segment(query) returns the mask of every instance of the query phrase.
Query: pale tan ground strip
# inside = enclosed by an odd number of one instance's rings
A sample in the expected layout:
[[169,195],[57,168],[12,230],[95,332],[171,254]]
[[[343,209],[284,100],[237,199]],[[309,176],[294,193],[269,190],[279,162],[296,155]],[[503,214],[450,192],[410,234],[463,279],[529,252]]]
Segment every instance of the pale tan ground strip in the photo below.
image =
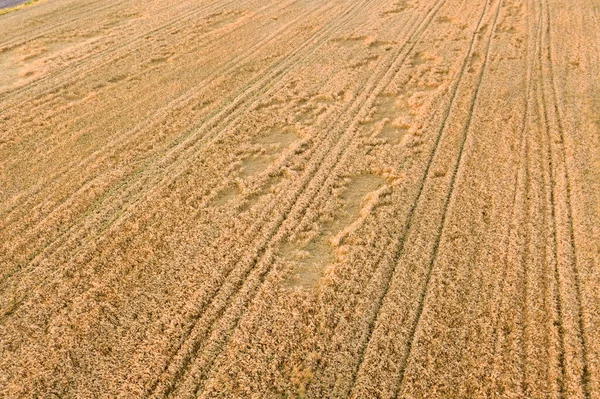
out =
[[121,398],[325,398],[600,398],[600,3],[596,0],[257,0],[149,1],[47,0],[0,16],[0,397]]

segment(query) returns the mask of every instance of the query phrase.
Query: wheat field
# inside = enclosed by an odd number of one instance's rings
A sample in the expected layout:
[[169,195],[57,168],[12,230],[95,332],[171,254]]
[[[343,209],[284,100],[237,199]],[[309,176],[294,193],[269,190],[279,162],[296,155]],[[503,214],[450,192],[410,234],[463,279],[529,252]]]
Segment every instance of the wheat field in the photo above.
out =
[[0,15],[0,398],[600,398],[600,1],[594,0],[150,0],[43,0]]

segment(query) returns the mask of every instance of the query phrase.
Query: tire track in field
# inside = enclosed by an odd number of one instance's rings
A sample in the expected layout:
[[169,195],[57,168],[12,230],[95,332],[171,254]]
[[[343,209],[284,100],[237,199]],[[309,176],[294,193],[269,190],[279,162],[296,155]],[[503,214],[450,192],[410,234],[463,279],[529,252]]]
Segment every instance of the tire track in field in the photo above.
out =
[[[525,158],[526,162],[525,171],[525,177],[524,216],[521,225],[524,230],[524,238],[521,250],[521,256],[520,260],[523,277],[522,302],[522,308],[520,324],[520,340],[521,392],[525,396],[529,395],[529,391],[527,381],[528,348],[528,344],[531,339],[529,331],[529,320],[531,312],[529,308],[529,297],[531,294],[531,289],[529,284],[530,274],[529,265],[532,240],[534,233],[531,220],[534,206],[530,193],[530,184],[529,171],[527,161],[529,158],[529,148],[527,143],[525,146]],[[530,81],[528,77],[526,93],[526,109],[523,120],[526,124],[528,114],[529,90]],[[523,125],[522,136],[526,133],[525,127]],[[529,53],[527,55],[527,62],[530,63]]]
[[[249,109],[255,108],[259,103],[262,96],[277,83],[276,77],[281,80],[290,66],[296,65],[313,54],[322,44],[342,26],[345,18],[350,20],[349,15],[353,15],[352,12],[357,13],[367,5],[365,0],[361,7],[357,6],[361,3],[356,3],[346,9],[336,19],[329,23],[325,27],[314,34],[289,56],[272,68],[267,73],[255,80],[253,90],[247,89],[234,99],[232,103],[216,115],[214,120],[210,120],[197,127],[190,129],[192,133],[183,140],[171,145],[171,152],[158,161],[164,162],[167,157],[175,158],[170,165],[163,167],[157,166],[161,171],[162,175],[155,179],[159,182],[151,185],[140,183],[147,188],[135,201],[129,201],[129,210],[134,209],[138,202],[150,195],[157,190],[156,184],[165,183],[161,186],[167,186],[185,171],[185,167],[194,163],[193,155],[199,151],[206,148],[203,144],[210,145],[214,144],[225,130],[219,123],[225,124],[229,127],[238,120],[240,116]],[[116,219],[110,221],[103,231],[116,223],[122,222],[132,211],[126,210]],[[202,136],[193,143],[187,143],[205,129],[215,137],[208,135]],[[120,191],[121,197],[127,198],[130,193],[142,189],[138,187],[130,187],[128,192]],[[244,109],[239,107],[247,100],[257,96],[256,101]],[[192,156],[187,154],[172,156],[171,154],[179,149],[183,151],[192,152]],[[183,166],[177,163],[178,158],[182,160]],[[38,254],[37,258],[46,254]],[[85,248],[82,242],[81,248]],[[73,256],[84,250],[82,249]],[[63,236],[67,236],[66,232]]]
[[[545,328],[544,339],[546,340],[545,353],[547,357],[546,366],[546,382],[533,380],[533,383],[541,384],[536,388],[531,386],[524,377],[522,381],[523,395],[530,396],[537,392],[545,383],[547,393],[557,395],[561,398],[565,393],[565,378],[566,374],[562,302],[559,297],[560,292],[553,293],[555,287],[559,290],[557,270],[556,233],[555,224],[551,227],[549,223],[556,218],[553,214],[553,206],[548,206],[553,200],[552,185],[554,180],[549,174],[547,159],[544,135],[544,130],[549,131],[550,127],[546,109],[543,87],[544,78],[542,73],[543,63],[543,29],[544,25],[543,8],[542,4],[535,4],[536,24],[536,34],[535,51],[533,55],[534,69],[539,76],[533,77],[536,103],[538,107],[538,127],[533,146],[530,152],[536,154],[538,165],[535,174],[540,176],[536,179],[532,179],[530,188],[537,203],[536,207],[529,206],[529,215],[534,221],[539,214],[539,223],[527,225],[528,230],[542,239],[540,251],[538,242],[538,251],[541,257],[542,292],[543,310],[545,314]],[[540,361],[541,359],[531,356],[524,349],[523,354],[525,360],[530,359]],[[524,362],[525,370],[533,363]],[[529,337],[529,342],[535,346],[535,340]],[[521,323],[525,324],[530,317],[526,317]],[[549,251],[549,245],[554,246],[554,250]]]
[[[72,164],[54,175],[55,180],[49,180],[29,196],[35,195],[46,187],[58,184],[57,181],[69,178],[64,172],[75,168],[81,169],[92,163],[96,163],[109,158],[127,143],[134,143],[146,130],[162,124],[172,110],[186,107],[198,94],[198,90],[213,83],[222,75],[230,73],[257,53],[267,44],[278,37],[278,35],[309,13],[305,12],[251,48],[245,53],[241,54],[226,65],[223,69],[216,71],[203,82],[195,86],[157,111],[150,119],[149,124],[146,118],[131,129],[118,134],[115,138],[83,160],[76,164]],[[44,218],[38,221],[37,226],[42,224],[53,215],[68,207],[72,198],[81,192],[85,192],[95,181],[103,176],[93,176],[84,182],[83,186],[75,193],[59,202]],[[27,206],[31,206],[31,202],[20,203],[19,201],[4,217],[7,222],[12,211]],[[0,233],[10,226],[10,223],[5,223],[0,229]],[[26,224],[20,230],[25,231],[32,226]],[[14,218],[13,223],[20,222],[19,218]],[[35,236],[37,230],[28,234]],[[24,245],[29,242],[25,240]],[[215,111],[213,116],[219,111]],[[315,10],[312,14],[319,11]],[[68,234],[68,230],[64,234]]]
[[[493,377],[501,374],[498,356],[500,352],[500,343],[499,334],[501,313],[505,306],[505,292],[507,284],[507,277],[509,266],[509,258],[511,237],[517,234],[520,219],[517,215],[518,208],[524,212],[525,225],[529,225],[528,218],[530,210],[526,203],[528,202],[531,183],[529,173],[529,151],[528,125],[531,109],[533,78],[533,72],[541,35],[541,25],[538,16],[536,35],[532,41],[529,33],[527,37],[527,52],[526,56],[527,64],[526,76],[525,105],[521,125],[519,143],[519,159],[514,179],[514,184],[509,221],[504,241],[503,270],[496,291],[493,309],[497,312],[492,323],[493,328],[492,339],[493,353],[489,361],[489,368]],[[496,381],[491,380],[487,393],[491,396]],[[521,198],[524,203],[517,207],[517,198]],[[524,270],[526,266],[526,258],[521,260]],[[533,41],[533,53],[529,46]]]
[[[549,121],[546,109],[543,87],[537,84],[538,99],[540,108],[539,112],[543,123],[543,128],[546,132],[545,138],[540,137],[544,153],[546,159],[540,158],[544,172],[544,184],[548,190],[547,206],[550,212],[550,221],[546,220],[546,226],[550,228],[551,232],[551,260],[554,283],[554,290],[552,297],[556,311],[556,318],[554,322],[558,335],[558,347],[557,358],[561,373],[558,380],[559,396],[565,398],[566,384],[565,346],[564,329],[564,319],[562,306],[561,289],[561,283],[557,255],[557,237],[555,209],[553,168],[552,159],[550,156],[549,129]],[[542,55],[539,55],[539,68],[541,71],[542,65]],[[541,72],[538,78],[543,79]]]
[[[589,367],[584,324],[579,271],[577,265],[577,255],[575,243],[571,201],[572,201],[570,180],[565,150],[564,130],[561,113],[559,106],[554,75],[552,48],[550,5],[547,0],[542,2],[542,6],[545,6],[546,20],[546,46],[546,56],[541,61],[545,60],[551,97],[549,100],[553,109],[559,135],[559,142],[552,140],[549,128],[547,130],[549,150],[548,154],[551,171],[551,180],[550,185],[552,196],[552,212],[554,220],[555,242],[555,251],[558,251],[557,235],[558,231],[557,226],[559,222],[556,216],[556,198],[554,190],[557,179],[554,173],[555,157],[555,152],[553,148],[553,143],[558,145],[559,159],[563,166],[563,178],[565,182],[565,190],[562,194],[564,203],[566,207],[566,233],[569,247],[567,256],[569,265],[574,278],[573,284],[575,291],[575,305],[577,309],[576,319],[577,329],[576,334],[581,353],[577,353],[582,366],[580,378],[581,392],[586,399],[591,398],[589,386]],[[558,252],[554,252],[557,262],[556,278],[561,278],[558,268]],[[548,115],[547,106],[544,93],[543,102],[546,116]],[[541,81],[545,83],[543,66],[541,70],[542,76]],[[560,292],[561,285],[559,281],[558,286]]]
[[[275,226],[269,229],[271,232],[267,234],[261,245],[258,245],[258,249],[251,250],[249,256],[245,256],[244,258],[251,258],[247,265],[246,270],[241,272],[242,276],[236,279],[241,282],[232,284],[237,285],[242,285],[237,292],[244,290],[243,284],[248,281],[248,276],[254,272],[256,272],[258,281],[255,287],[246,288],[250,293],[251,298],[242,298],[241,300],[246,303],[251,301],[254,296],[253,292],[259,289],[266,277],[270,269],[270,263],[273,261],[270,258],[268,244],[273,241],[277,241],[277,237],[283,235],[282,231],[285,230],[285,226],[281,226],[289,219],[289,214],[294,211],[294,205],[297,205],[299,199],[305,189],[307,189],[311,182],[311,176],[315,176],[315,173],[305,172],[309,180],[301,184],[300,191],[291,201],[284,201],[284,203],[290,203],[288,210],[284,211],[282,215],[277,218]],[[220,317],[228,310],[225,306],[228,306],[228,304],[216,311],[217,315],[211,320],[205,323],[207,330],[217,322],[218,322]],[[438,2],[435,6],[431,8],[427,16],[428,22],[430,22],[433,16],[432,11],[436,8],[435,12],[441,6],[442,2]],[[346,146],[341,146],[336,157],[337,160],[333,168],[338,164],[341,157],[346,151]],[[217,284],[216,292],[210,294],[210,298],[215,298],[223,290],[222,286]],[[191,344],[192,346],[189,351],[195,352],[199,351],[200,343],[195,344]],[[202,332],[185,334],[186,336],[197,335],[202,337],[207,335],[204,330]],[[401,60],[396,60],[399,65],[394,68],[398,69],[402,64],[410,52],[408,52]],[[407,40],[407,44],[412,44],[411,49],[416,43],[418,39],[411,39]],[[232,302],[226,299],[236,294],[236,292],[229,294],[225,294],[226,298],[220,301]],[[183,362],[189,362],[196,355],[190,354],[182,357],[190,359]],[[235,318],[233,329],[236,327],[242,315],[240,315]],[[225,276],[223,279],[227,284],[232,280],[229,276]],[[264,263],[261,270],[254,269],[257,264],[260,268],[260,262]],[[369,90],[369,97],[374,97],[373,90]],[[160,393],[163,395],[169,395],[170,391],[164,391]],[[314,157],[312,157],[313,163],[316,163],[316,167],[320,166],[320,162],[314,162]],[[377,85],[380,87],[379,92],[388,84],[383,85]],[[203,315],[199,315],[192,317],[195,319],[199,319]],[[212,302],[201,307],[204,308],[212,305]],[[423,31],[426,28],[420,25],[419,30]],[[352,123],[355,125],[360,118],[355,118],[355,122]],[[233,287],[231,290],[235,291],[237,287]],[[327,173],[327,176],[331,176],[331,173]],[[390,79],[394,76],[392,72]],[[213,359],[208,362],[212,364]],[[170,380],[167,378],[163,378],[163,380]],[[302,205],[303,210],[306,205]],[[328,154],[323,154],[322,157]],[[192,329],[196,328],[194,325]],[[402,52],[403,48],[399,51]],[[358,111],[360,113],[360,107]],[[352,130],[352,128],[347,130]]]
[[[398,246],[395,251],[394,260],[400,257],[404,244],[403,240],[410,228],[412,219],[417,205],[424,188],[425,182],[434,159],[441,140],[442,134],[445,128],[461,82],[470,56],[472,52],[476,36],[479,30],[489,2],[487,0],[481,14],[476,28],[474,31],[470,45],[463,62],[455,84],[450,94],[449,99],[448,106],[445,110],[442,123],[439,129],[423,175],[416,198],[412,203],[407,220],[397,243]],[[355,375],[353,379],[354,383],[364,357],[364,352],[367,346],[379,313],[379,310],[387,293],[392,278],[395,273],[395,267],[387,275],[386,281],[387,283],[377,304],[374,318],[369,324],[367,342],[364,344],[363,355],[359,357],[359,364],[357,365]],[[398,262],[391,262],[395,265]]]
[[[504,0],[498,0],[498,5],[495,12],[487,41],[484,61],[481,67],[474,93],[468,113],[468,118],[465,126],[462,130],[463,137],[458,150],[458,160],[452,174],[449,191],[444,201],[441,224],[434,244],[433,252],[430,259],[423,289],[419,302],[415,319],[409,335],[407,350],[401,364],[400,373],[397,389],[394,396],[397,398],[401,390],[405,371],[409,361],[416,334],[427,296],[428,288],[444,228],[448,208],[453,196],[456,179],[458,173],[462,162],[464,146],[468,136],[468,132],[471,125],[472,118],[477,102],[482,81],[485,74],[490,57],[492,39],[497,26],[498,16]],[[478,25],[479,26],[485,13],[485,8]],[[486,3],[486,7],[490,5],[490,3]]]
[[[529,194],[531,182],[529,176],[529,170],[528,165],[525,165],[524,190],[524,201],[523,205],[524,211],[522,226],[526,228],[525,234],[525,238],[521,252],[520,262],[523,276],[522,309],[520,331],[521,337],[520,348],[521,360],[520,358],[521,376],[521,391],[524,395],[526,391],[527,369],[527,355],[528,331],[527,327],[529,314],[528,302],[528,298],[530,294],[529,281],[529,269],[528,264],[530,253],[530,244],[532,233],[530,223],[532,202]],[[529,149],[526,143],[524,151],[524,158],[527,163],[529,156]]]
[[[197,15],[206,11],[211,14],[231,4],[235,4],[235,0],[224,3],[216,2],[201,5],[192,11],[176,18],[158,27],[140,34],[125,42],[108,48],[103,51],[95,53],[93,52],[75,65],[71,65],[56,75],[47,75],[27,85],[4,92],[4,96],[11,99],[6,106],[6,102],[0,111],[0,116],[13,109],[21,105],[20,98],[32,91],[36,92],[35,100],[47,94],[55,93],[61,88],[76,80],[86,66],[94,61],[99,60],[106,55],[117,53],[117,55],[111,57],[105,61],[91,66],[85,73],[89,74],[98,69],[115,62],[128,55],[127,51],[123,51],[120,55],[117,51],[125,50],[130,46],[149,35],[154,35],[174,26],[178,26],[179,23],[183,23]],[[47,81],[59,83],[44,90],[37,91],[38,86]],[[210,8],[214,5],[214,9]]]
[[[550,127],[546,108],[542,82],[544,78],[542,73],[543,63],[543,36],[544,28],[543,8],[541,4],[537,4],[538,31],[536,40],[535,67],[536,75],[534,79],[534,85],[539,127],[535,139],[538,146],[533,149],[537,154],[539,171],[541,175],[537,185],[542,192],[540,208],[542,216],[540,231],[544,238],[542,258],[547,271],[544,294],[545,301],[549,301],[546,311],[552,322],[547,329],[546,335],[548,343],[547,351],[548,357],[548,381],[551,391],[561,397],[565,397],[565,384],[567,372],[565,362],[565,355],[562,301],[560,297],[560,279],[558,274],[556,228],[554,211],[552,165],[549,165],[549,144],[545,138],[548,134]],[[558,374],[553,373],[555,367]]]
[[[472,37],[455,84],[450,95],[448,106],[445,110],[443,119],[431,152],[415,199],[410,206],[409,213],[395,248],[391,270],[386,275],[383,289],[377,301],[373,316],[368,323],[367,332],[360,345],[357,363],[354,370],[349,391],[351,397],[355,386],[357,378],[364,360],[365,354],[371,339],[374,328],[379,318],[381,308],[389,290],[392,279],[395,274],[397,265],[404,248],[404,239],[411,227],[416,208],[419,203],[432,164],[437,152],[448,119],[469,60],[474,48],[476,38],[481,26],[484,17],[490,4],[490,0],[486,0]],[[409,334],[409,344],[402,363],[396,397],[401,386],[404,372],[416,331],[425,298],[426,290],[431,273],[432,267],[440,240],[446,211],[452,192],[453,185],[460,162],[463,147],[477,97],[479,87],[489,56],[489,51],[492,35],[495,29],[491,28],[488,40],[488,47],[486,57],[479,76],[479,83],[476,87],[476,91],[472,101],[467,124],[462,130],[465,136],[459,149],[459,158],[451,179],[450,191],[445,200],[442,225],[434,246],[434,250],[417,310],[416,316]],[[500,9],[501,1],[499,1],[496,18]]]
[[[565,396],[565,379],[566,371],[565,360],[563,318],[562,304],[559,297],[558,277],[556,273],[556,261],[554,248],[555,234],[552,223],[551,194],[548,186],[550,182],[548,165],[543,157],[546,146],[543,134],[540,130],[536,138],[540,144],[539,167],[541,171],[544,196],[541,208],[543,215],[543,221],[542,228],[548,232],[545,238],[543,254],[547,270],[547,286],[544,295],[549,304],[547,311],[552,323],[547,329],[548,345],[548,364],[554,364],[557,370],[557,374],[549,373],[549,382],[552,386],[553,392],[561,398]],[[545,130],[544,114],[543,110],[539,109],[540,122]],[[537,87],[539,108],[542,108],[539,90]]]

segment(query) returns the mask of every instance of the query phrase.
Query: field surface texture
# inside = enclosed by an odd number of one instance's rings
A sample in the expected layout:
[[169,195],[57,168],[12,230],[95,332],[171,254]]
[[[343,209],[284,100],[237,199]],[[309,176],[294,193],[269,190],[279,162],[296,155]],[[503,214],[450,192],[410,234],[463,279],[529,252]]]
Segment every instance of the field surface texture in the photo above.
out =
[[0,398],[600,398],[600,0],[45,0],[0,16]]

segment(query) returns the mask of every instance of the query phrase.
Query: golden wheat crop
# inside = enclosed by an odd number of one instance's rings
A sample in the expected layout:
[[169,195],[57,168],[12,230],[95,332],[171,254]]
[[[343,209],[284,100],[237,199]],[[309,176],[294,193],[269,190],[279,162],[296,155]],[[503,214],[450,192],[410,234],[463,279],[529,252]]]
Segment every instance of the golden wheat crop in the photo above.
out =
[[178,2],[117,0],[43,0],[0,14],[0,398],[600,398],[600,3],[596,0],[182,0]]

